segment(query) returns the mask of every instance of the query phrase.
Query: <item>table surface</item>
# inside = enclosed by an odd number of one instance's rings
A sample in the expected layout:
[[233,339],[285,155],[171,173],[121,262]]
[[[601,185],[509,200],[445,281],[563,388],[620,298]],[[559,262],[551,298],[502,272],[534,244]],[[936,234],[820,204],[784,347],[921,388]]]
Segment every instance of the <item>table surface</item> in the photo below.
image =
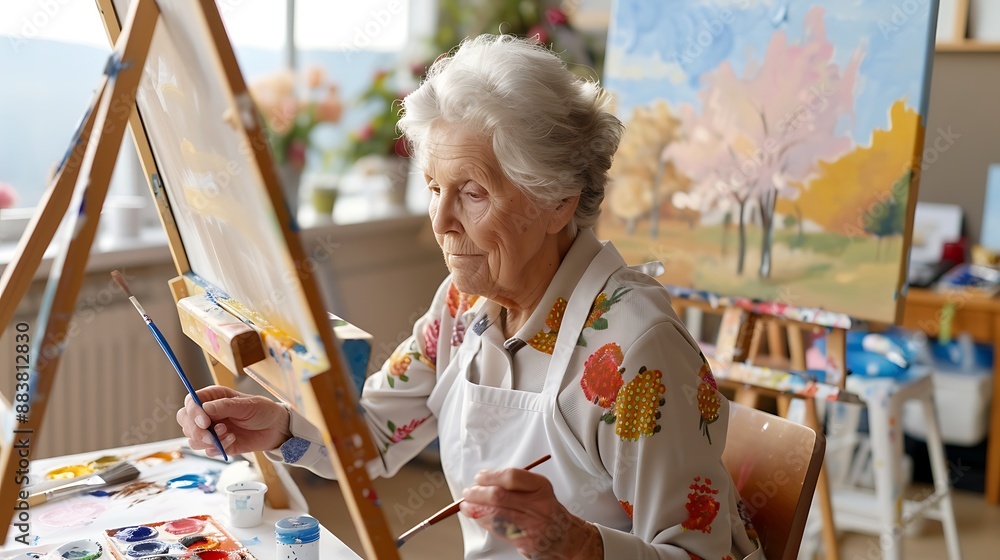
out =
[[[276,559],[276,547],[273,528],[275,522],[285,517],[308,513],[306,501],[283,466],[276,464],[276,469],[287,487],[291,506],[287,511],[265,507],[262,523],[255,528],[237,528],[230,525],[227,494],[222,489],[208,493],[199,489],[168,489],[143,501],[93,496],[87,493],[30,508],[32,546],[25,547],[12,539],[19,533],[14,528],[10,529],[7,542],[2,548],[0,558],[9,558],[28,551],[45,553],[73,540],[89,538],[104,543],[104,529],[176,519],[196,515],[211,515],[260,560]],[[115,455],[135,459],[160,451],[180,450],[186,440],[181,439],[33,461],[30,468],[32,480],[41,479],[46,472],[62,466],[85,463],[106,455]],[[140,481],[164,482],[181,474],[201,474],[225,470],[229,465],[211,459],[187,455],[169,462],[139,462]],[[320,556],[325,560],[361,560],[355,553],[321,525]],[[61,511],[88,512],[77,519],[53,521]]]

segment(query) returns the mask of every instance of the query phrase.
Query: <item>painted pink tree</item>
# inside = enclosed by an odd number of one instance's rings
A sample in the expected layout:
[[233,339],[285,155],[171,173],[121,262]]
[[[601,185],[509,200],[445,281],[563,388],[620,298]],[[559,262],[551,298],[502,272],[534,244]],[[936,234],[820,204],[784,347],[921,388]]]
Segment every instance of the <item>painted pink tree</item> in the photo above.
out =
[[[776,31],[769,42],[761,64],[752,59],[747,62],[743,77],[738,77],[728,61],[702,77],[701,114],[684,122],[689,132],[682,141],[667,148],[663,154],[692,179],[697,193],[710,193],[699,202],[711,202],[714,192],[728,192],[739,204],[741,247],[745,247],[744,215],[748,200],[752,200],[759,214],[762,233],[759,277],[770,277],[775,207],[778,198],[794,196],[797,191],[789,184],[805,182],[814,172],[819,161],[834,159],[852,148],[852,142],[840,120],[853,114],[855,88],[863,51],[858,47],[842,70],[834,61],[835,47],[827,38],[822,8],[813,6],[805,16],[802,41],[791,43],[784,31]],[[722,145],[711,146],[704,141],[706,134]],[[742,248],[737,271],[742,274]]]

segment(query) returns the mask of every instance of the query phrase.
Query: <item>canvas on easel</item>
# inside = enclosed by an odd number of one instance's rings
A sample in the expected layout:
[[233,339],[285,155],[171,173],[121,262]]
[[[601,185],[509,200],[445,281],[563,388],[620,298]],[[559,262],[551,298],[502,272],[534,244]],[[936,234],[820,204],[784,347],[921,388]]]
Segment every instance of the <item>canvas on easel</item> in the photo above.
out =
[[831,311],[856,318],[892,323],[901,319],[913,218],[922,163],[937,10],[937,1],[915,3],[902,14],[897,1],[796,0],[772,2],[663,1],[621,0],[615,4],[609,35],[604,80],[626,129],[611,171],[612,178],[598,229],[601,236],[613,240],[628,262],[665,261],[663,283],[732,296]]
[[[394,539],[390,535],[364,464],[378,455],[357,406],[355,390],[344,368],[329,321],[297,235],[297,226],[287,210],[260,122],[241,76],[216,4],[210,0],[98,0],[110,38],[117,45],[89,110],[0,284],[0,325],[9,322],[64,214],[71,209],[72,239],[62,248],[51,273],[38,327],[43,330],[32,356],[30,391],[32,414],[21,426],[15,424],[11,399],[5,399],[0,507],[15,513],[20,484],[14,484],[18,463],[13,429],[29,430],[38,438],[47,397],[55,379],[59,357],[80,285],[126,122],[130,125],[164,227],[179,276],[169,284],[178,304],[201,296],[217,307],[209,315],[227,314],[241,331],[228,351],[237,359],[223,360],[227,352],[203,345],[216,382],[232,386],[235,376],[245,372],[320,428],[366,554],[374,558],[398,558]],[[275,480],[271,464],[259,454],[257,462],[267,480]],[[283,491],[276,481],[271,505],[282,508]],[[9,528],[5,520],[0,526],[0,543]]]

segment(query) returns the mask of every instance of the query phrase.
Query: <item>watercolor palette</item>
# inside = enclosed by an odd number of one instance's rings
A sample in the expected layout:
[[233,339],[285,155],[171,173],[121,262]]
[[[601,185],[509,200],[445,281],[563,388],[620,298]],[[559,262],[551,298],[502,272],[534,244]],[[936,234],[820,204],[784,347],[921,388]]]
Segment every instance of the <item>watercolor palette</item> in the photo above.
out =
[[107,549],[110,553],[109,558],[113,557],[119,560],[135,560],[151,556],[158,558],[186,558],[206,560],[255,560],[255,556],[210,515],[201,515],[168,521],[145,524],[106,530]]

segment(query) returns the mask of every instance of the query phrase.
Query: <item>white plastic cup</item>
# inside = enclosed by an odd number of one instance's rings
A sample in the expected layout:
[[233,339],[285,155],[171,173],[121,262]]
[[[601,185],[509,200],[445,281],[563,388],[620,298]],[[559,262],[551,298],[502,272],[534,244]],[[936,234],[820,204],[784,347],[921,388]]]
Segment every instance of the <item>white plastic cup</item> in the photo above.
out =
[[230,523],[235,527],[244,528],[257,527],[262,521],[264,502],[264,497],[267,490],[266,484],[255,481],[247,481],[232,484],[226,487],[229,498]]

